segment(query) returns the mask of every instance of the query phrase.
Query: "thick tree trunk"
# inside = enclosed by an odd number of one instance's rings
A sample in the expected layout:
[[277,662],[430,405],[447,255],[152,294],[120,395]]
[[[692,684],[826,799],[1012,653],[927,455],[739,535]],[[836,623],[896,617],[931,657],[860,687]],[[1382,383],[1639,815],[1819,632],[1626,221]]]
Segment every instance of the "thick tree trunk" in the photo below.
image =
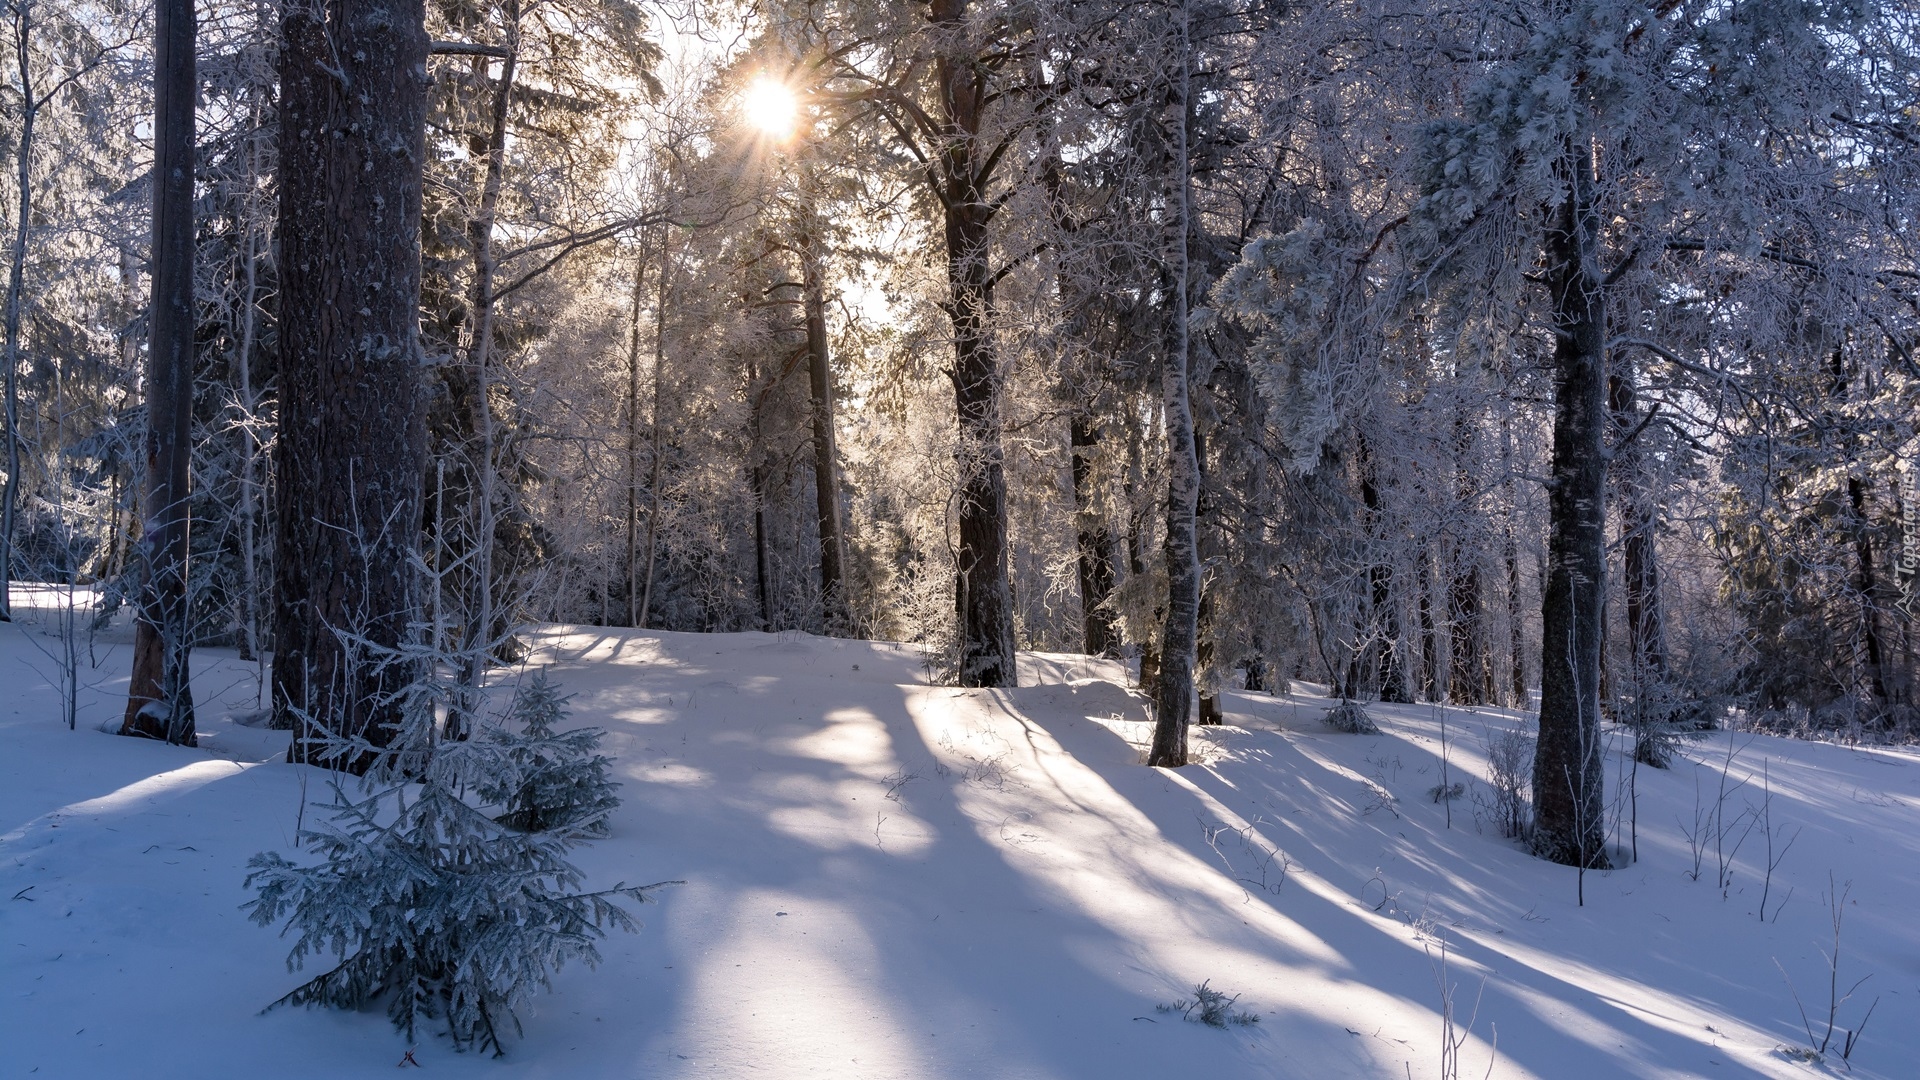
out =
[[937,162],[944,211],[949,314],[954,330],[955,362],[952,373],[959,433],[956,454],[960,487],[955,599],[961,638],[959,683],[976,687],[1011,686],[1017,684],[1012,600],[1008,574],[1007,515],[1001,424],[1003,370],[992,337],[994,275],[991,266],[991,222],[996,206],[981,188],[987,165],[979,134],[991,87],[987,72],[963,39],[968,0],[934,0],[928,17],[938,32],[953,36],[936,62],[941,131]]
[[1163,630],[1153,738],[1147,765],[1176,768],[1187,764],[1188,730],[1194,714],[1201,570],[1197,544],[1197,512],[1201,477],[1191,401],[1191,336],[1189,326],[1189,267],[1190,197],[1188,146],[1191,76],[1188,12],[1184,5],[1180,14],[1177,90],[1175,119],[1171,269],[1172,320],[1162,376],[1162,404],[1167,436],[1168,488],[1163,548],[1168,584],[1168,601]]
[[188,575],[189,489],[195,327],[193,214],[196,80],[195,49],[196,26],[193,0],[161,0],[156,9],[154,168],[147,402],[145,517],[140,543],[142,586],[129,697],[120,733],[192,746],[196,741],[189,677]]
[[1112,655],[1119,642],[1113,614],[1105,605],[1116,585],[1112,536],[1096,511],[1093,475],[1093,459],[1099,443],[1099,430],[1090,416],[1076,410],[1070,419],[1071,474],[1076,512],[1076,539],[1078,559],[1078,578],[1083,620],[1084,648],[1089,655]]
[[414,569],[425,447],[419,333],[421,185],[424,144],[427,39],[420,0],[335,0],[323,9],[296,5],[284,10],[281,59],[280,320],[281,394],[279,424],[274,708],[296,730],[289,760],[363,771],[399,731],[403,718],[402,690],[415,679],[415,666],[400,656],[418,611]]
[[802,238],[804,311],[809,369],[817,519],[820,550],[820,574],[824,629],[828,636],[849,636],[853,631],[845,572],[845,544],[841,513],[835,429],[835,395],[825,314],[824,266],[818,238],[810,233]]
[[1560,165],[1567,192],[1545,237],[1546,270],[1553,308],[1555,413],[1551,463],[1549,561],[1542,608],[1542,693],[1533,783],[1535,810],[1532,846],[1537,854],[1560,863],[1600,868],[1609,864],[1604,848],[1603,760],[1600,721],[1601,632],[1604,621],[1606,455],[1606,311],[1602,273],[1598,265],[1598,218],[1592,206],[1592,164],[1583,141],[1569,148]]

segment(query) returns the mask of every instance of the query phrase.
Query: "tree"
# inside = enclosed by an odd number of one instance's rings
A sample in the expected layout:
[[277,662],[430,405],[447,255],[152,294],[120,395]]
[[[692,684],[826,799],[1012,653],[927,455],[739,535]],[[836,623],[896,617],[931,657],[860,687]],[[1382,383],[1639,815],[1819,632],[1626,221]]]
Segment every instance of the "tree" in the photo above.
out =
[[414,674],[399,654],[419,614],[415,564],[424,455],[419,328],[420,222],[428,39],[420,0],[395,5],[367,0],[337,0],[323,7],[289,4],[282,18],[280,179],[281,389],[276,466],[277,598],[273,689],[275,714],[296,731],[289,759],[361,771],[398,729],[401,697]]
[[1173,299],[1162,379],[1162,407],[1167,435],[1168,489],[1163,540],[1168,592],[1155,701],[1155,728],[1147,765],[1175,767],[1187,764],[1187,730],[1194,711],[1201,586],[1201,571],[1196,531],[1201,479],[1192,405],[1192,337],[1190,325],[1190,254],[1191,210],[1189,137],[1193,102],[1192,0],[1183,0],[1173,17],[1176,30],[1170,56],[1179,69],[1171,77],[1172,175],[1168,177],[1170,250],[1167,287]]
[[196,743],[189,673],[189,473],[191,461],[197,313],[194,290],[195,113],[199,87],[196,71],[196,19],[192,0],[161,0],[156,20],[153,214],[147,391],[146,475],[143,534],[139,543],[143,592],[136,629],[133,672],[121,733],[188,745]]

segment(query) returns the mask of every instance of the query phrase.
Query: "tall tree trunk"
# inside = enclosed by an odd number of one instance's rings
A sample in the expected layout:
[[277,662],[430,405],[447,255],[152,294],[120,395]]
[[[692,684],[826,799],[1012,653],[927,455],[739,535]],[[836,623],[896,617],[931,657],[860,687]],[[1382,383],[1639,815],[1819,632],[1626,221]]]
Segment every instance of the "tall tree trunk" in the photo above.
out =
[[400,656],[419,608],[414,571],[425,448],[419,315],[421,199],[428,51],[421,0],[334,0],[325,9],[288,5],[282,19],[279,225],[281,398],[279,419],[274,708],[296,730],[289,760],[363,771],[401,729],[403,689],[415,679],[415,666]]
[[189,485],[195,328],[193,198],[195,174],[196,30],[193,0],[161,0],[156,9],[154,168],[147,402],[145,517],[141,539],[142,585],[129,696],[120,733],[192,746],[196,740],[189,677],[190,628],[188,622]]
[[853,631],[845,571],[845,544],[842,525],[835,430],[835,395],[825,314],[824,267],[820,241],[811,223],[801,242],[803,269],[803,299],[811,396],[811,414],[824,630],[828,636],[850,635]]
[[626,484],[625,556],[624,560],[627,609],[625,626],[639,627],[640,590],[637,572],[640,510],[639,501],[639,426],[640,384],[641,314],[644,297],[644,259],[636,256],[633,274],[627,360],[627,379],[625,404]]
[[8,280],[4,303],[4,379],[6,440],[6,483],[0,491],[0,621],[11,621],[11,584],[14,574],[13,560],[20,478],[19,377],[24,265],[33,206],[31,166],[38,109],[30,48],[32,38],[31,7],[16,8],[14,44],[21,109],[15,148],[17,216],[9,250]]
[[649,507],[641,598],[634,627],[645,628],[649,617],[655,576],[658,533],[662,502],[662,492],[664,431],[662,421],[664,386],[665,342],[664,327],[672,264],[670,226],[663,226],[653,346],[652,399],[650,422]]
[[[1635,761],[1666,768],[1666,754],[1656,741],[1655,724],[1670,719],[1671,704],[1667,699],[1667,656],[1656,547],[1656,506],[1641,453],[1632,444],[1619,445],[1611,469],[1619,505],[1630,688],[1633,698],[1630,716],[1636,733]],[[1624,371],[1609,375],[1608,403],[1617,437],[1624,438],[1636,433],[1639,419],[1632,366],[1624,365]]]
[[1503,557],[1506,580],[1509,640],[1510,708],[1523,709],[1528,705],[1521,581],[1516,523],[1519,508],[1515,488],[1511,418],[1503,411],[1500,422],[1502,444],[1503,476],[1502,483],[1506,513],[1503,525]]
[[1542,609],[1542,693],[1533,782],[1535,815],[1532,844],[1535,853],[1559,863],[1596,867],[1609,865],[1604,848],[1603,760],[1600,721],[1601,630],[1604,620],[1606,456],[1606,306],[1598,250],[1598,217],[1594,208],[1592,162],[1584,139],[1571,144],[1557,167],[1565,184],[1565,196],[1545,236],[1546,273],[1553,306],[1555,411],[1551,465],[1549,559]]
[[1116,584],[1112,537],[1096,510],[1093,472],[1100,431],[1090,416],[1076,409],[1069,421],[1071,472],[1075,504],[1079,586],[1085,650],[1089,655],[1110,656],[1119,643],[1113,613],[1105,606]]
[[1184,2],[1179,15],[1175,119],[1171,269],[1172,320],[1162,376],[1162,405],[1167,434],[1168,488],[1163,548],[1168,582],[1168,600],[1163,630],[1153,738],[1147,765],[1176,768],[1187,763],[1188,728],[1193,718],[1201,574],[1196,529],[1200,476],[1191,399],[1191,336],[1189,326],[1190,161],[1188,148],[1191,80],[1190,5]]
[[[508,631],[496,579],[497,515],[497,469],[491,369],[497,306],[495,298],[497,262],[492,244],[505,170],[505,150],[517,64],[519,0],[508,0],[504,13],[506,37],[499,81],[495,84],[486,139],[471,148],[484,154],[485,170],[478,210],[468,224],[468,237],[474,263],[474,276],[469,297],[471,335],[469,347],[472,387],[469,445],[466,449],[468,481],[468,584],[460,648],[462,696],[447,714],[447,737],[465,738],[479,703],[479,689],[491,653]],[[478,58],[482,77],[491,60]]]
[[964,40],[968,0],[934,0],[928,17],[938,32],[952,37],[935,62],[942,136],[937,159],[944,212],[949,313],[954,329],[955,364],[952,373],[959,433],[956,455],[960,482],[956,560],[956,603],[961,639],[959,682],[966,687],[1016,686],[1013,614],[1008,565],[1006,493],[1001,425],[1003,371],[992,336],[994,274],[991,267],[991,222],[997,206],[981,188],[988,164],[979,134],[991,87],[987,72]]

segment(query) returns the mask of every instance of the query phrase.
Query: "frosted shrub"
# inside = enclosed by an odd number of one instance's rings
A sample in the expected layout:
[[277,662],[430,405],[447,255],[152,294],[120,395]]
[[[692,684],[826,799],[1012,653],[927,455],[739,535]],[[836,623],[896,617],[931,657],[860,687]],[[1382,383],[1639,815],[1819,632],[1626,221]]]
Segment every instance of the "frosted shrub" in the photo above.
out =
[[1379,734],[1381,730],[1372,717],[1359,702],[1344,700],[1324,713],[1323,721],[1334,730],[1352,734]]
[[[502,1050],[503,1023],[519,1028],[519,1015],[569,960],[595,965],[607,928],[634,931],[638,925],[615,901],[647,902],[652,892],[675,881],[582,893],[583,875],[566,857],[615,805],[594,732],[550,733],[563,700],[540,678],[515,706],[529,730],[520,736],[494,732],[467,743],[445,744],[427,760],[419,781],[372,787],[358,800],[336,783],[328,825],[299,834],[321,859],[303,867],[273,852],[254,856],[246,882],[258,895],[243,908],[262,926],[288,920],[283,934],[296,937],[288,969],[300,970],[309,955],[337,955],[339,963],[271,1004],[357,1008],[384,998],[391,1021],[413,1041],[423,1020],[444,1018],[455,1047]],[[496,818],[460,797],[465,790],[508,807]]]
[[1486,734],[1489,786],[1493,792],[1493,816],[1504,837],[1514,838],[1524,835],[1531,821],[1530,789],[1534,755],[1534,739],[1523,730],[1503,730]]

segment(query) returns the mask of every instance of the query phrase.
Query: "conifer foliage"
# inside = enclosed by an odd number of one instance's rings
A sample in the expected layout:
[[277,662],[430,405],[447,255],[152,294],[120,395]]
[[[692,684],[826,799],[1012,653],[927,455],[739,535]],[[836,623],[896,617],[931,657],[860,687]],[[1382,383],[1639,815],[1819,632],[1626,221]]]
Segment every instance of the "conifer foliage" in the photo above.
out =
[[524,832],[590,837],[607,835],[606,816],[619,804],[613,790],[619,786],[606,776],[610,760],[597,752],[602,729],[584,728],[555,733],[554,725],[566,718],[569,695],[562,695],[543,670],[535,672],[517,691],[508,720],[524,728],[518,733],[503,727],[490,728],[483,737],[483,753],[465,755],[483,764],[473,781],[474,791],[483,801],[506,808],[494,820]]
[[588,834],[605,834],[605,817],[616,805],[596,729],[551,733],[566,700],[540,673],[523,688],[511,713],[528,729],[521,735],[495,731],[468,742],[443,744],[428,759],[417,782],[367,783],[357,796],[336,782],[327,825],[299,834],[320,859],[301,866],[274,852],[254,856],[246,882],[258,895],[243,908],[262,926],[287,921],[283,934],[295,937],[288,968],[300,970],[310,955],[337,955],[339,963],[270,1004],[357,1008],[383,1000],[394,1025],[413,1041],[425,1020],[444,1019],[454,1046],[504,1053],[504,1024],[515,1028],[537,992],[549,988],[553,974],[570,960],[596,966],[607,929],[635,931],[639,925],[617,901],[647,902],[669,882],[581,892],[585,878],[567,856]]

